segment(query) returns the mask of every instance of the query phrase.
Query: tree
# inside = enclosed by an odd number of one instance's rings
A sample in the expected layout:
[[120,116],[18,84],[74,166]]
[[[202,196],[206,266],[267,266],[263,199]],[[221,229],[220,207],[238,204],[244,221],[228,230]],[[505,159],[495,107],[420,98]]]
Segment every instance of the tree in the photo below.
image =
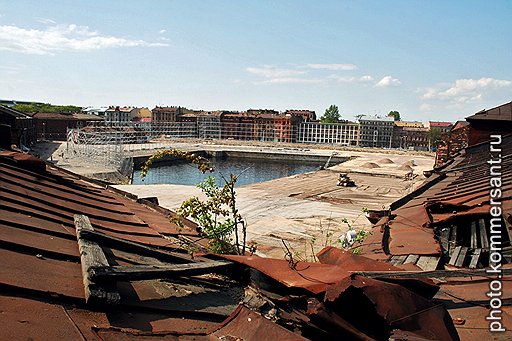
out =
[[391,111],[388,113],[388,117],[393,117],[394,121],[399,121],[401,120],[400,113],[397,111]]
[[330,105],[330,107],[326,109],[324,115],[322,116],[320,121],[323,123],[335,123],[339,122],[340,118],[340,116],[338,106],[334,105]]
[[435,128],[433,128],[431,127],[428,133],[429,147],[430,150],[435,149],[433,148],[437,149],[437,145],[442,139],[442,134],[440,130]]
[[36,113],[40,112],[47,113],[71,113],[80,112],[82,108],[80,107],[69,105],[61,106],[63,105],[54,105],[46,103],[31,103],[29,104],[16,104],[13,108],[16,110],[27,113]]

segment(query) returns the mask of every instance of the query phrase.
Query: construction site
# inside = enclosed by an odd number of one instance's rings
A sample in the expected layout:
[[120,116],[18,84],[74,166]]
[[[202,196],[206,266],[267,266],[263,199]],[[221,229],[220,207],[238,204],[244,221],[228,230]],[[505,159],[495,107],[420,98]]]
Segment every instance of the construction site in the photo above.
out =
[[[461,146],[444,150],[443,158],[428,153],[404,151],[250,141],[177,138],[159,136],[140,139],[123,131],[69,131],[67,142],[39,143],[32,151],[37,157],[11,146],[10,130],[3,125],[0,158],[0,229],[2,265],[0,272],[0,308],[5,326],[0,333],[1,339],[33,339],[42,333],[49,338],[118,340],[156,338],[211,340],[311,339],[392,340],[510,340],[512,292],[507,289],[512,277],[512,213],[511,200],[512,107],[510,103],[468,116],[463,142],[458,132],[448,132],[443,138],[444,146]],[[237,208],[247,222],[247,249],[229,254],[211,252],[209,240],[197,222],[185,219],[183,227],[174,224],[175,211],[182,201],[200,194],[198,187],[168,184],[146,185],[112,185],[130,181],[137,158],[145,159],[157,151],[171,148],[194,153],[248,155],[262,159],[287,157],[321,160],[317,171],[236,187]]]

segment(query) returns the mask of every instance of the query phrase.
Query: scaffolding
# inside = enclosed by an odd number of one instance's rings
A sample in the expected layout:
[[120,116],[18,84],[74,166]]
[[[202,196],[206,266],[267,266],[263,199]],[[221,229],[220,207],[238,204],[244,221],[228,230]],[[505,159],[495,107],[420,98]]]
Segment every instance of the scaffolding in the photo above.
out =
[[258,121],[250,123],[236,122],[222,122],[216,117],[205,117],[194,122],[150,123],[113,122],[109,125],[93,123],[86,127],[68,130],[67,137],[67,148],[69,157],[80,157],[90,159],[97,163],[118,167],[125,158],[134,156],[137,151],[146,150],[153,150],[170,146],[172,140],[183,138],[191,138],[213,140],[225,139],[230,140],[259,141],[281,143],[320,143],[353,146],[358,144],[359,128],[358,124],[335,124],[303,123],[296,125],[265,121]]

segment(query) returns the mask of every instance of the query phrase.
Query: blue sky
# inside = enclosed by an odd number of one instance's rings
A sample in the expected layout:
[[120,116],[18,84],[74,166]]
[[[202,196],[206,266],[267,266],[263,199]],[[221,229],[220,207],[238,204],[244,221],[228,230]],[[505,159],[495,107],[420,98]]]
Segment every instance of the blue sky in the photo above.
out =
[[512,24],[512,1],[221,1],[0,1],[0,98],[37,101],[85,106],[130,105],[134,106],[179,105],[194,109],[217,110],[245,110],[249,108],[310,109],[321,115],[330,104],[338,105],[343,118],[353,119],[356,114],[365,113],[386,115],[390,110],[399,110],[404,120],[457,120],[485,108],[512,101]]

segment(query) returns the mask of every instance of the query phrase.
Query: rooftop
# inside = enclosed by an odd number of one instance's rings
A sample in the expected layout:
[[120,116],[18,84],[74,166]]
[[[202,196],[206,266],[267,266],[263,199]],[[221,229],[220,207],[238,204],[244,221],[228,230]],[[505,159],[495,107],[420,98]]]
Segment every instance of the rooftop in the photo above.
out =
[[[320,262],[310,263],[287,259],[266,259],[255,256],[218,256],[203,254],[189,255],[190,248],[200,248],[206,242],[190,221],[180,230],[168,220],[173,213],[149,202],[112,189],[99,182],[91,182],[25,154],[11,151],[0,151],[0,254],[2,261],[0,273],[2,324],[0,339],[36,339],[42,336],[49,339],[126,339],[164,337],[205,340],[217,339],[252,339],[301,340],[305,338],[328,338],[334,335],[351,339],[408,336],[453,339],[455,330],[444,308],[433,304],[429,298],[437,289],[431,282],[423,280],[407,280],[408,285],[355,275],[352,271],[371,270],[394,270],[392,266],[333,248],[327,248],[318,255]],[[399,299],[405,304],[389,304]]]
[[471,116],[470,116],[465,119],[469,121],[476,120],[502,121],[508,121],[508,122],[512,121],[512,102],[510,102],[493,108],[480,111]]

